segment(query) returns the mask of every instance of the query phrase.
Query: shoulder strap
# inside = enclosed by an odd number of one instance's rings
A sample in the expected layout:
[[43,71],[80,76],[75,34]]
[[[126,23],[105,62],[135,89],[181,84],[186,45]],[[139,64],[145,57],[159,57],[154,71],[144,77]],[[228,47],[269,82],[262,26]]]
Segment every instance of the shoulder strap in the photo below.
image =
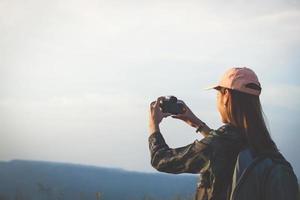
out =
[[[272,164],[265,169],[263,173],[263,180],[262,184],[265,188],[266,182],[272,171],[278,164],[282,164],[289,167],[290,168],[292,168],[289,162],[285,160],[285,158],[279,152],[275,153],[271,153],[267,152],[269,153],[264,153],[257,156],[254,160],[247,168],[243,173],[234,190],[232,196],[233,198],[231,199],[235,199],[236,194],[243,183],[246,180],[250,173],[256,166],[258,164],[264,160],[268,158],[269,158],[272,160]],[[265,192],[261,192],[261,200],[265,200]],[[262,187],[261,191],[265,191],[265,189],[263,188]]]
[[232,199],[237,199],[235,198],[236,194],[240,188],[243,183],[244,182],[245,182],[250,173],[256,165],[266,158],[268,157],[266,155],[262,155],[257,157],[256,157],[250,165],[245,169],[237,183],[232,194]]
[[268,180],[270,175],[272,171],[276,166],[277,163],[275,162],[273,162],[272,165],[271,165],[265,169],[263,173],[261,185],[260,190],[260,200],[265,200],[266,198],[266,188],[267,180]]
[[274,153],[270,154],[268,158],[269,158],[272,160],[272,164],[269,167],[265,168],[262,177],[262,182],[260,190],[260,200],[265,200],[266,198],[266,190],[267,182],[274,168],[279,165],[284,165],[291,169],[293,169],[292,168],[289,162],[285,160],[285,158],[279,153]]

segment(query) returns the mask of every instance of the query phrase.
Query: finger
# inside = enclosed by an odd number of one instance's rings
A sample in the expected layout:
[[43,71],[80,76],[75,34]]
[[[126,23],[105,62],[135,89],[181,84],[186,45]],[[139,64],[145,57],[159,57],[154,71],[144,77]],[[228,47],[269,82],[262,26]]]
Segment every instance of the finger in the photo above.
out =
[[171,116],[172,118],[177,119],[184,120],[184,118],[176,116]]
[[181,114],[178,114],[174,116],[178,117],[183,117],[183,115]]
[[173,115],[170,117],[178,119],[183,119],[182,115]]
[[163,117],[165,118],[172,115],[173,114],[167,113],[163,113]]
[[154,107],[158,108],[162,100],[166,98],[163,96],[159,96],[161,97],[158,97],[156,102],[154,106]]
[[190,110],[190,109],[184,101],[181,101],[181,102],[184,106],[185,111],[186,110]]
[[150,103],[150,107],[154,107],[154,106],[156,102],[157,101],[154,101]]

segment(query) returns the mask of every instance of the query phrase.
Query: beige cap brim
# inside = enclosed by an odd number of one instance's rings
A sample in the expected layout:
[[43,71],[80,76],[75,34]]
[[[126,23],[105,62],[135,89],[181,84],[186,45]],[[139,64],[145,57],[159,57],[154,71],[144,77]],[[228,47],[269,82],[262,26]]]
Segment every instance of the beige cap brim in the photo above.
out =
[[202,88],[205,90],[215,89],[220,86],[217,84],[213,85],[212,85],[208,87]]

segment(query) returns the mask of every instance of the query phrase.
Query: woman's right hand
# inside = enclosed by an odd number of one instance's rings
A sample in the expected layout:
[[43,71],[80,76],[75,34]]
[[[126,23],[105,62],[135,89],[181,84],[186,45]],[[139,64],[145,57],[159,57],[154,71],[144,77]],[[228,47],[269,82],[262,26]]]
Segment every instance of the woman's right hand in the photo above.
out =
[[190,108],[181,100],[180,100],[182,104],[183,102],[185,112],[183,114],[173,115],[170,117],[174,118],[179,119],[185,122],[191,126],[196,128],[200,125],[204,123],[190,110]]

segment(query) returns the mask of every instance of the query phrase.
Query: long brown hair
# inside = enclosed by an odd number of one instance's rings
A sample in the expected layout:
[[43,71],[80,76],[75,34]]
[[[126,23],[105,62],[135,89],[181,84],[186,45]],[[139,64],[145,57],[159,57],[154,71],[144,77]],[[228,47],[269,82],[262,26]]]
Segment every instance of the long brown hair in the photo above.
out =
[[261,105],[259,97],[254,95],[248,94],[234,90],[228,89],[229,93],[230,93],[228,101],[227,110],[228,117],[231,124],[236,127],[240,129],[243,136],[250,148],[256,155],[269,152],[278,152],[278,148],[272,139],[269,132],[264,119],[264,114]]

